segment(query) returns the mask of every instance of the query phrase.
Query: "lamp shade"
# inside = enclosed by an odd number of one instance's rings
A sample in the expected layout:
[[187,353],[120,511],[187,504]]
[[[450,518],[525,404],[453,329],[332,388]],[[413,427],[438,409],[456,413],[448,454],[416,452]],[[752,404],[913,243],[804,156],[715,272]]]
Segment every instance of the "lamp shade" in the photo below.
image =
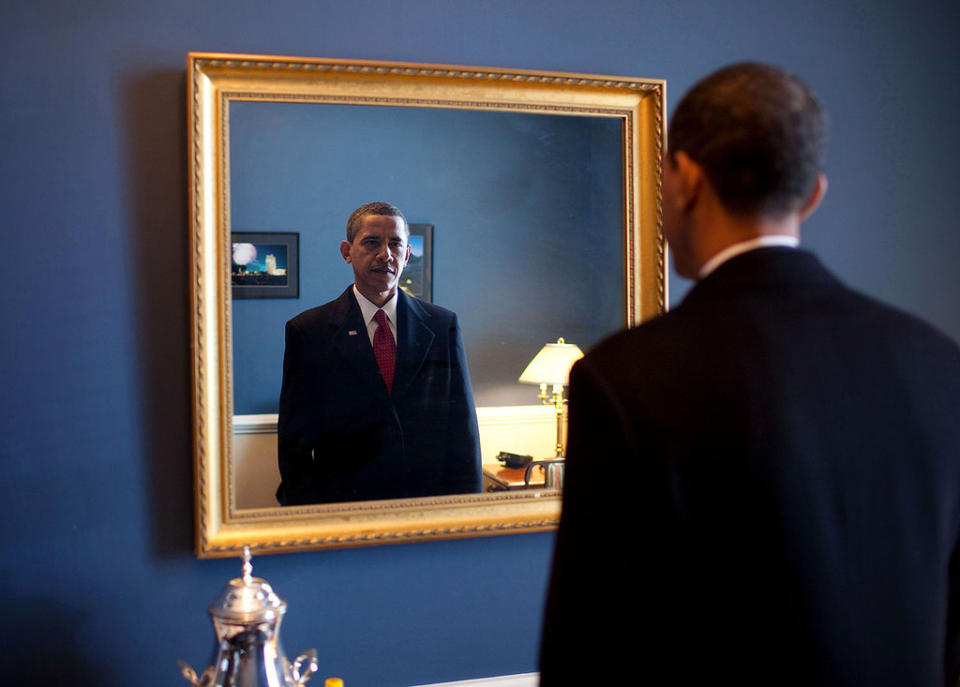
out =
[[562,337],[555,343],[546,343],[522,373],[519,379],[520,383],[543,384],[567,384],[570,370],[575,362],[584,356],[583,352],[577,345],[565,343]]

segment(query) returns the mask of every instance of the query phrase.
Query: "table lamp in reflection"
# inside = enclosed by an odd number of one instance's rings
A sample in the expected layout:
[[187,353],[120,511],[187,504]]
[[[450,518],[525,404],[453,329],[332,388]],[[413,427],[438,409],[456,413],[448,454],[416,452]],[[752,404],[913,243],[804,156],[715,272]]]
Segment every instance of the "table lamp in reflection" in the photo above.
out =
[[[539,384],[540,389],[539,397],[544,405],[553,405],[556,412],[557,433],[556,437],[556,459],[564,458],[563,433],[563,426],[562,422],[566,404],[564,396],[564,388],[568,383],[570,370],[575,362],[584,356],[578,345],[565,343],[562,337],[555,343],[546,343],[522,373],[519,379],[521,383]],[[548,392],[548,385],[552,385],[552,394]]]

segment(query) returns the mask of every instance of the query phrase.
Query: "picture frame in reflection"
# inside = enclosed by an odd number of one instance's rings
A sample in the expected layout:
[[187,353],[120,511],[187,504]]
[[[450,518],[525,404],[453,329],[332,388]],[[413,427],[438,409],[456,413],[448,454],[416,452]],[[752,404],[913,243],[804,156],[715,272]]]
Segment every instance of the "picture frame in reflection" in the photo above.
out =
[[299,232],[231,232],[231,296],[236,299],[265,298],[299,298]]
[[407,293],[421,300],[432,303],[432,291],[433,236],[434,228],[433,224],[421,224],[411,223],[409,227],[411,251],[410,257],[401,277],[401,287]]

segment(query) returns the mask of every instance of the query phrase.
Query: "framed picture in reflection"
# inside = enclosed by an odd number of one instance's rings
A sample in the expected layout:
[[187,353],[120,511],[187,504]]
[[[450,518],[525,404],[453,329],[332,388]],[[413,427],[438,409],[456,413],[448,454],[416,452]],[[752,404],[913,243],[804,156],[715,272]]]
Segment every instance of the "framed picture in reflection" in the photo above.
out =
[[234,299],[263,298],[299,298],[299,232],[231,232],[231,277],[232,295]]
[[430,224],[409,224],[410,234],[409,242],[411,247],[410,258],[401,275],[401,287],[407,293],[427,302],[432,302],[432,243],[434,226]]

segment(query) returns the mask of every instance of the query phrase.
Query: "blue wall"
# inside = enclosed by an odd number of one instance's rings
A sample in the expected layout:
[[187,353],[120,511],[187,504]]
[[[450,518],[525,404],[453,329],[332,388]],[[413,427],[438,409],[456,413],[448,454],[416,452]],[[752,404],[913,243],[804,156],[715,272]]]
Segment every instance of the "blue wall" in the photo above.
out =
[[[175,660],[206,661],[213,639],[204,609],[238,567],[234,561],[193,559],[188,328],[184,63],[189,50],[401,60],[666,77],[671,103],[699,77],[723,63],[749,58],[777,61],[813,82],[832,113],[831,192],[805,231],[805,240],[853,285],[918,313],[960,340],[960,234],[955,217],[960,139],[957,132],[960,7],[957,3],[812,0],[805,3],[603,0],[587,3],[548,0],[455,2],[386,0],[257,2],[251,0],[3,3],[0,13],[0,185],[6,288],[2,299],[0,456],[6,475],[0,486],[0,586],[4,602],[0,676],[9,684],[68,677],[75,685],[178,684]],[[261,557],[255,566],[291,604],[283,639],[290,653],[316,645],[325,675],[340,673],[351,687],[384,687],[533,670],[552,536],[543,534]],[[673,280],[675,298],[685,285]]]

